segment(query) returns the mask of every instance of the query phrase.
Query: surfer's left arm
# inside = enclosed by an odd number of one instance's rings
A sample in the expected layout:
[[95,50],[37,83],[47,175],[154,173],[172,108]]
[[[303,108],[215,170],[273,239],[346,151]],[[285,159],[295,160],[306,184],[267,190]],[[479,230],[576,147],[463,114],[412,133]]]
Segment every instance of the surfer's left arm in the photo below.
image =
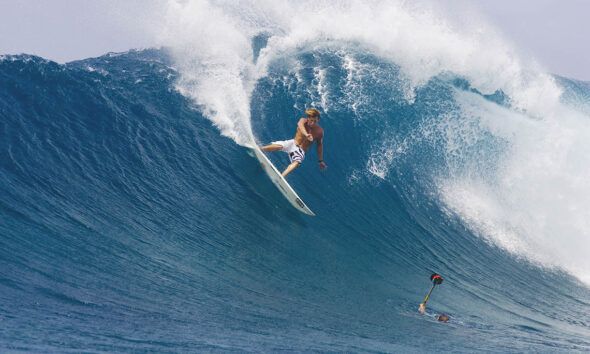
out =
[[325,170],[327,169],[327,165],[324,163],[323,158],[323,133],[322,135],[318,140],[317,138],[316,144],[318,155],[319,166],[321,170]]

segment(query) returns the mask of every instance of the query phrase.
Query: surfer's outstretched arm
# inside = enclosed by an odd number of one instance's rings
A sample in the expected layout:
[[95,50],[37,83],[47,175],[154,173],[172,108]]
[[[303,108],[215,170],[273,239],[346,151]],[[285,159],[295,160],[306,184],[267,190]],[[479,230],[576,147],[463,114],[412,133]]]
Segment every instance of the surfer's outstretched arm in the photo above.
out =
[[324,163],[323,158],[323,135],[321,138],[317,140],[316,145],[318,154],[318,158],[319,166],[321,170],[325,170],[327,169],[327,165]]

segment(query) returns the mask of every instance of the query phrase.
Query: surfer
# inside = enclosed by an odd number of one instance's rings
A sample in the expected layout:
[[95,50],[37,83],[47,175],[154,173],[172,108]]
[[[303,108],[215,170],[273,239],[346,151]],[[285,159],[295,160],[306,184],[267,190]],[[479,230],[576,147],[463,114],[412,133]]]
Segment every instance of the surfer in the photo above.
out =
[[284,177],[297,168],[304,161],[305,154],[315,141],[318,154],[319,166],[320,170],[326,170],[327,166],[323,160],[323,141],[324,131],[318,123],[320,116],[320,112],[315,108],[309,108],[305,111],[307,118],[301,118],[297,125],[297,130],[294,139],[282,141],[276,141],[261,148],[264,152],[282,151],[286,152],[289,156],[291,164],[282,172],[282,176]]

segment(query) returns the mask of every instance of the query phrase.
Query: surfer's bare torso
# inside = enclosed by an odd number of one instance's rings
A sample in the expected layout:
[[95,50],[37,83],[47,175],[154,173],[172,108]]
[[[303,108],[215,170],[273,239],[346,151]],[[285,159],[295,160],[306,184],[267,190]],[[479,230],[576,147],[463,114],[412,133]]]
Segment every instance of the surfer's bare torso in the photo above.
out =
[[308,118],[301,118],[298,123],[298,128],[295,135],[294,139],[297,145],[301,147],[306,153],[310,146],[316,141],[320,144],[322,143],[321,139],[323,138],[324,132],[317,122],[317,120],[314,121]]

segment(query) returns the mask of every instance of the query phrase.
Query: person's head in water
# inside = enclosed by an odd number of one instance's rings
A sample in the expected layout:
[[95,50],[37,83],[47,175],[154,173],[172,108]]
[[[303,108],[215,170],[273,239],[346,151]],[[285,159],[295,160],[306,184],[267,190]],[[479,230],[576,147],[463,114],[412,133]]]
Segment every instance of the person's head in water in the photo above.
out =
[[437,321],[446,322],[448,322],[450,318],[446,314],[442,313],[444,314],[440,314],[437,318]]

